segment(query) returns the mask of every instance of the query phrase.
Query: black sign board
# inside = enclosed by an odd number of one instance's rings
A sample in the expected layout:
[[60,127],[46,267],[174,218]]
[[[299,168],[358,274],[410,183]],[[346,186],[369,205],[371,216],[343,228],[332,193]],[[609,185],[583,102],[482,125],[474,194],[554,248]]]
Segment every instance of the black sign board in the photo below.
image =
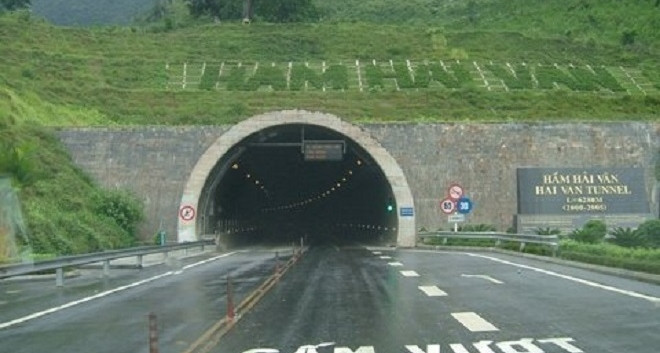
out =
[[650,210],[645,185],[644,172],[643,168],[597,168],[517,168],[518,203],[518,215],[572,215],[643,214],[648,214]]
[[339,161],[343,160],[345,141],[305,141],[303,145],[304,159],[306,161]]

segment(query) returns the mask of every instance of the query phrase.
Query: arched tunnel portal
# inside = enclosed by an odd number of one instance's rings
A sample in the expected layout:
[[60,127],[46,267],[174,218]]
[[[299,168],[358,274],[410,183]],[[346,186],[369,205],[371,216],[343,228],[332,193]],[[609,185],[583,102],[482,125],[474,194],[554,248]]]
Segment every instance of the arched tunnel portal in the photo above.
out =
[[397,163],[379,143],[358,127],[331,115],[301,111],[283,111],[258,116],[239,123],[218,139],[202,156],[191,173],[182,197],[179,213],[179,241],[190,241],[218,233],[230,244],[279,243],[290,243],[304,237],[311,243],[326,242],[414,246],[415,234],[413,199],[405,177]]

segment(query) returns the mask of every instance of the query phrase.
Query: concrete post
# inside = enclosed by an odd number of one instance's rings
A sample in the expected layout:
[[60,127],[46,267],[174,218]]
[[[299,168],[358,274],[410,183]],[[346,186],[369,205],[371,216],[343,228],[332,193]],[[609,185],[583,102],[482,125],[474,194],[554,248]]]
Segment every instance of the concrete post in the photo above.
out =
[[64,276],[63,273],[63,267],[62,269],[61,267],[56,269],[56,286],[59,287],[63,287]]
[[138,268],[143,268],[143,255],[137,255],[137,264],[136,264]]
[[105,260],[103,263],[103,275],[104,277],[108,277],[110,273],[110,260]]

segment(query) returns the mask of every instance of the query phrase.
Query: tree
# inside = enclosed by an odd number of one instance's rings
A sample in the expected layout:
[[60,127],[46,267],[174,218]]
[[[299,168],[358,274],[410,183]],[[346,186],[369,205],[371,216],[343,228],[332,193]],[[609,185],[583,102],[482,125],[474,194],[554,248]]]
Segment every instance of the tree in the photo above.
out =
[[654,219],[652,220],[648,220],[643,223],[638,227],[637,232],[642,236],[646,238],[649,246],[656,248],[660,248],[660,219]]
[[244,15],[249,15],[253,13],[260,18],[270,22],[297,22],[309,20],[316,20],[318,17],[318,12],[312,0],[186,0],[190,13],[196,17],[207,15],[219,19],[243,19]]
[[318,19],[318,12],[311,0],[255,0],[255,13],[270,22],[300,22],[308,20],[314,20]]
[[243,0],[186,0],[191,15],[197,17],[205,15],[220,19],[240,19],[242,12]]
[[30,5],[30,0],[0,0],[0,11],[3,10],[8,10],[10,11],[29,7]]

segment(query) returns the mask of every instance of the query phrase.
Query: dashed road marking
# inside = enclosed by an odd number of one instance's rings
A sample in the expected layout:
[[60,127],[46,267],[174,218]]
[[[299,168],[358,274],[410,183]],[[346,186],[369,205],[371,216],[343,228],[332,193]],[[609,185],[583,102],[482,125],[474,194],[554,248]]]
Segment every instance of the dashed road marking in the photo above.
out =
[[601,284],[591,281],[567,275],[565,275],[552,271],[512,262],[489,256],[470,253],[465,253],[470,256],[482,258],[508,265],[530,270],[548,275],[565,279],[593,287],[617,293],[636,298],[644,299],[654,303],[660,303],[660,298],[635,292],[630,290],[626,290],[611,286]]
[[192,264],[183,267],[183,270],[179,271],[169,271],[162,274],[158,275],[126,285],[109,290],[87,297],[77,300],[55,307],[28,315],[20,318],[5,322],[0,323],[0,329],[4,329],[19,324],[53,313],[66,309],[97,299],[132,288],[169,276],[171,276],[193,267],[235,254],[236,252],[232,252],[217,256]]
[[472,332],[486,332],[499,331],[499,329],[489,322],[477,314],[473,312],[462,312],[460,313],[452,313],[451,315],[465,327]]
[[373,251],[372,254],[375,255],[380,255],[383,253],[379,251]]
[[409,271],[400,271],[401,274],[406,277],[419,277],[419,275],[416,271],[412,271],[408,270]]
[[380,259],[388,260],[393,258],[390,256],[380,256]]
[[400,267],[404,265],[400,262],[389,262],[388,264],[391,266],[396,267]]
[[430,297],[447,296],[448,294],[440,289],[436,286],[419,286],[418,288],[422,291],[428,296]]
[[497,284],[502,284],[505,283],[492,277],[487,275],[473,275],[461,274],[461,277],[472,278],[480,278],[491,282]]

